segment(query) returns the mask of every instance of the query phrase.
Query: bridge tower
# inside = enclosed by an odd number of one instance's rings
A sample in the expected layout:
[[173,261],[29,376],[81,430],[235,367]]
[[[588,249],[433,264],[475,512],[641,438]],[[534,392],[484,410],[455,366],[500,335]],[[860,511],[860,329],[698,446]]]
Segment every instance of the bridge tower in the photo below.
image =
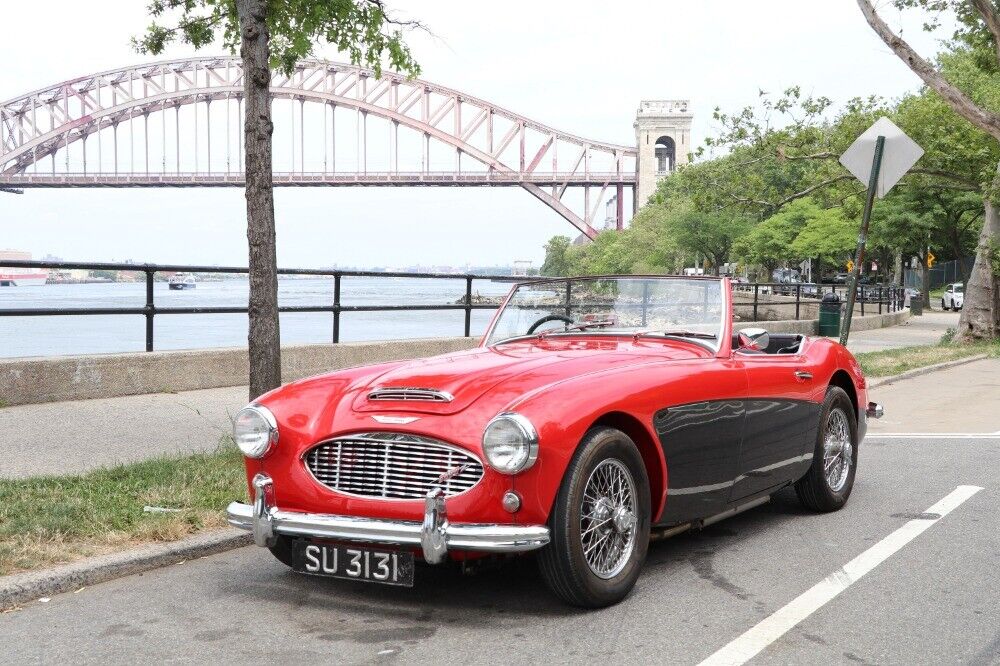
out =
[[638,149],[637,170],[638,179],[635,191],[635,211],[642,207],[654,192],[658,181],[671,173],[680,165],[687,163],[692,150],[691,139],[692,115],[689,100],[643,100],[640,104],[634,125]]

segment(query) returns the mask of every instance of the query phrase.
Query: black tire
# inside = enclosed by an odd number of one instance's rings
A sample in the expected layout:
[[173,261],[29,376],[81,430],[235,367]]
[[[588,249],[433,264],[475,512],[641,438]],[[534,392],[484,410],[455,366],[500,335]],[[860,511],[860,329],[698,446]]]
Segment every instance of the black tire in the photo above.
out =
[[290,568],[293,567],[293,553],[294,539],[280,534],[275,545],[268,548],[277,560]]
[[950,310],[948,309],[950,308],[946,307],[944,299],[942,297],[941,303],[941,307],[943,311],[945,311]]
[[[851,493],[857,468],[858,456],[858,431],[855,405],[844,390],[836,386],[829,386],[820,414],[820,419],[812,465],[809,470],[794,486],[800,500],[806,507],[819,512],[828,512],[838,510],[845,505]],[[832,487],[825,470],[826,460],[826,450],[825,445],[828,430],[838,417],[834,416],[834,412],[840,412],[846,421],[851,445],[849,464],[845,478],[839,483],[839,487]]]
[[[648,478],[642,458],[633,441],[621,431],[605,427],[595,427],[585,435],[567,469],[549,519],[551,543],[540,551],[538,559],[542,577],[553,592],[568,604],[584,608],[599,608],[617,603],[628,595],[639,577],[648,547],[650,526],[650,495]],[[634,485],[634,531],[631,550],[620,571],[607,579],[598,576],[587,562],[581,538],[585,489],[592,473],[605,461],[614,461],[609,468],[628,471]]]

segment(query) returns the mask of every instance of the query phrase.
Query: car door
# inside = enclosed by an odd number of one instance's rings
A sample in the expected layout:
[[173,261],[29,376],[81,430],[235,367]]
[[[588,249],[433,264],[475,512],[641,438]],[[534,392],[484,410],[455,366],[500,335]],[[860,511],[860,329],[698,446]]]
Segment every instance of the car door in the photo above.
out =
[[681,378],[671,372],[672,381],[664,386],[665,405],[653,415],[653,426],[664,452],[668,470],[667,500],[662,514],[656,522],[660,524],[673,524],[710,516],[724,511],[727,507],[732,487],[739,474],[739,454],[744,424],[746,398],[748,394],[745,371],[738,361],[727,357],[688,363],[687,377]]
[[815,366],[809,359],[807,338],[800,344],[797,352],[788,354],[735,352],[734,356],[747,372],[748,389],[743,436],[740,449],[739,474],[733,486],[731,502],[769,489],[801,476],[811,463],[818,423],[823,390],[814,376]]

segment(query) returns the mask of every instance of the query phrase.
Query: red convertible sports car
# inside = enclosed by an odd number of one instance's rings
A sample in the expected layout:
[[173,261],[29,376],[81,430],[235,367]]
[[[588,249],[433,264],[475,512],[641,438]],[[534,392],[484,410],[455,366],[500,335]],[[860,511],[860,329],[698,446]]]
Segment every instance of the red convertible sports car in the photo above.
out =
[[622,276],[542,280],[517,284],[510,292],[477,348],[435,357],[347,369],[291,383],[267,394],[238,413],[233,434],[244,455],[253,504],[233,503],[227,508],[230,524],[253,531],[255,541],[298,572],[399,585],[414,585],[415,562],[475,564],[480,559],[535,551],[543,578],[560,598],[579,607],[602,607],[624,599],[638,579],[650,539],[699,528],[765,502],[776,491],[792,484],[803,504],[816,511],[837,511],[851,494],[867,418],[881,416],[881,406],[868,402],[865,380],[856,359],[843,347],[827,339],[749,329],[734,333],[730,281],[716,278]]

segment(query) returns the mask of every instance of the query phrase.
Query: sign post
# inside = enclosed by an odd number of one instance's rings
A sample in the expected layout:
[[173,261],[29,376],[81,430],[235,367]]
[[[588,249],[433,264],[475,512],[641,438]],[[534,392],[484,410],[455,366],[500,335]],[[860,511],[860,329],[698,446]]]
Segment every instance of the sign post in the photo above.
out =
[[850,330],[856,297],[858,280],[864,259],[864,253],[870,221],[871,212],[875,197],[885,144],[885,136],[879,135],[876,141],[860,231],[852,267],[847,282],[846,316],[841,329],[840,343],[846,346]]
[[847,299],[845,317],[841,331],[840,344],[847,345],[856,298],[859,276],[863,266],[865,246],[867,239],[872,208],[876,196],[882,197],[892,188],[923,154],[923,149],[886,117],[879,119],[854,142],[840,158],[840,163],[867,187],[865,204],[854,259],[848,262],[850,274],[847,281]]

